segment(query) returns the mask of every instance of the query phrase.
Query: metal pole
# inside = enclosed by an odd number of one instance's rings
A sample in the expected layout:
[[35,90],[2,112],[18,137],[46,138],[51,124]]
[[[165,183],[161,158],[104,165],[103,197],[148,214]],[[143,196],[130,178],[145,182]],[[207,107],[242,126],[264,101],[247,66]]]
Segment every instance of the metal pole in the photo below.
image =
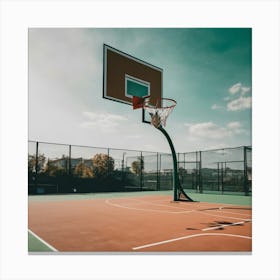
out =
[[161,188],[161,154],[159,154],[159,168],[158,166],[159,174],[159,178],[158,176],[159,184],[159,191]]
[[142,150],[140,153],[140,184],[141,192],[143,189],[143,174],[142,173],[143,165]]
[[221,163],[221,181],[222,195],[224,192],[224,166],[222,161]]
[[107,174],[109,177],[109,158],[110,154],[110,150],[108,147],[107,152],[107,157],[108,155],[107,164]]
[[199,176],[200,173],[199,168],[198,153],[196,150],[195,155],[195,159],[196,163],[195,170],[195,184],[196,192],[198,192],[199,191],[200,193],[200,183],[199,178],[200,174]]
[[37,177],[38,173],[38,150],[39,142],[36,142],[36,151],[35,166],[35,185],[36,191],[37,193],[38,179]]
[[125,180],[125,176],[124,163],[124,159],[126,152],[123,152],[122,159],[122,180],[123,184]]
[[157,151],[157,173],[156,174],[157,178],[156,176],[157,180],[156,178],[157,182],[157,184],[156,187],[158,192],[160,190],[159,177],[159,154]]
[[202,160],[201,153],[203,152],[199,151],[199,181],[200,189],[200,193],[203,193],[203,187],[202,172]]
[[72,169],[71,160],[71,145],[69,145],[69,153],[68,168],[68,175],[71,175],[71,167]]
[[163,133],[166,138],[168,142],[172,153],[173,163],[173,188],[174,192],[173,197],[174,201],[178,201],[179,199],[179,194],[178,196],[179,190],[179,188],[182,193],[183,192],[186,197],[187,198],[191,201],[193,200],[185,194],[182,189],[180,189],[180,184],[178,174],[177,163],[177,159],[175,150],[172,142],[171,139],[168,134],[163,128],[162,126],[159,126],[157,129],[161,131]]
[[248,185],[248,181],[247,166],[247,148],[245,145],[243,149],[244,157],[244,190],[245,196],[248,196],[249,194]]
[[218,188],[219,192],[221,188],[220,187],[220,175],[219,177],[220,173],[219,175],[220,171],[219,166],[219,162],[217,162],[217,170],[218,184]]

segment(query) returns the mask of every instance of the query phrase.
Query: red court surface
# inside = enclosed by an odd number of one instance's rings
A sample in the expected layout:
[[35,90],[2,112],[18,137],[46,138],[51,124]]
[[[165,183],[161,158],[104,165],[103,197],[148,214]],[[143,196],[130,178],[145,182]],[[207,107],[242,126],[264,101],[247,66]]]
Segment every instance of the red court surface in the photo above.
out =
[[247,206],[201,202],[171,202],[171,196],[141,196],[117,198],[76,200],[39,201],[29,201],[29,230],[36,235],[53,249],[62,252],[252,252],[252,214],[251,207]]

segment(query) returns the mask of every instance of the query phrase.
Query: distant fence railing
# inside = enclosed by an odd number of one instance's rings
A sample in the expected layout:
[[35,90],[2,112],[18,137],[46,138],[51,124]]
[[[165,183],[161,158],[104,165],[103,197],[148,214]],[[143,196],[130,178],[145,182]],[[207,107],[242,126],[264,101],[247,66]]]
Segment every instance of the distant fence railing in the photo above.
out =
[[[28,194],[67,193],[104,192],[127,191],[135,191],[148,190],[152,191],[165,190],[171,190],[173,186],[173,166],[171,154],[136,150],[130,150],[69,145],[29,141],[28,158]],[[190,192],[240,194],[251,195],[252,176],[252,147],[243,146],[234,148],[227,148],[215,150],[178,153],[178,168],[181,185]]]

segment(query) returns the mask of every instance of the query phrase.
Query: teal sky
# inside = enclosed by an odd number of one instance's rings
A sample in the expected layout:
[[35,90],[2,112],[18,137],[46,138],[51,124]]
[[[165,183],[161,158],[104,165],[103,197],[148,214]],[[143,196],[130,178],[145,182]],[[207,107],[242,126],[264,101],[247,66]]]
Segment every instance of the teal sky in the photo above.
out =
[[172,114],[168,119],[166,128],[174,142],[177,151],[180,152],[246,145],[251,145],[251,128],[252,42],[251,29],[243,28],[136,29],[132,28],[113,29],[42,29],[29,29],[29,139],[32,140],[104,147],[139,149],[155,151],[169,151],[166,141],[159,132],[149,125],[141,123],[141,111],[133,111],[130,106],[102,99],[103,43],[107,44],[159,67],[163,69],[163,95],[177,100],[177,105]]

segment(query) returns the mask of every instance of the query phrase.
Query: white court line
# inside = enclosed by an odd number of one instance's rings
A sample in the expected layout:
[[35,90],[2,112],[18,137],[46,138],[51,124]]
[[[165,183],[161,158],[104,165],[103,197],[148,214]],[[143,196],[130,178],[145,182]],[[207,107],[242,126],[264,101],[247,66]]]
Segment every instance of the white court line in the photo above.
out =
[[[233,214],[245,216],[252,216],[249,214],[241,213],[229,211],[225,211],[221,210],[224,208],[222,207],[220,207],[219,210],[214,210],[216,211],[220,211],[221,212]],[[238,210],[240,209],[236,209],[234,210]],[[227,210],[226,208],[225,210]],[[240,210],[242,210],[241,208]]]
[[239,225],[243,224],[247,222],[251,222],[251,220],[247,220],[245,221],[239,222],[223,225],[222,224],[220,225],[215,227],[211,227],[203,229],[202,230],[202,231],[206,231],[218,229],[230,226]]
[[[222,212],[235,214],[242,215],[247,215],[248,217],[248,214],[225,211],[222,211],[222,209],[228,206],[230,206],[234,207],[234,206],[238,207],[241,205],[230,204],[222,203],[218,203],[212,202],[214,203],[204,202],[193,202],[198,204],[198,207],[193,208],[193,203],[189,204],[186,203],[183,205],[187,206],[191,206],[192,210],[203,209],[204,209],[206,205],[209,205],[213,207],[213,203],[214,204],[222,205],[217,209],[209,209],[209,211],[218,211]],[[132,201],[136,201],[142,203],[166,207],[167,205],[157,204],[153,202],[174,202],[169,200],[163,199],[151,200],[149,201],[141,200],[131,197],[129,198],[125,197],[123,198],[116,198],[119,199],[128,200]],[[168,205],[167,207],[169,207],[187,210],[185,207],[180,207]],[[206,208],[205,211],[208,211]],[[235,209],[238,210],[238,208]]]
[[[224,211],[222,212],[228,213],[240,215],[245,216],[250,216],[249,214],[241,213],[234,212],[230,211]],[[224,209],[227,210],[228,208],[222,206],[218,208],[220,209],[219,210],[223,211],[222,210]],[[234,209],[229,209],[232,210],[245,210],[241,208],[232,208]],[[253,210],[251,209],[246,209],[248,211],[252,210],[251,211]]]
[[204,215],[216,217],[223,218],[227,218],[231,219],[240,220],[246,221],[249,219],[246,219],[238,217],[234,217],[222,215],[213,214],[207,213],[204,211],[194,211],[203,215]]
[[[189,211],[191,210],[185,208],[186,207],[179,207],[171,205],[168,205],[155,203],[153,202],[157,200],[151,201],[150,202],[148,201],[144,201],[136,199],[129,199],[133,201],[140,202],[142,204],[154,205],[155,206],[166,207],[178,209],[183,209],[184,211],[182,212]],[[161,200],[159,200],[157,201],[161,202]],[[193,209],[192,210],[197,210],[195,209],[197,208]],[[165,202],[167,201],[162,201]],[[179,213],[181,213],[180,211]]]
[[[248,214],[241,213],[226,211],[221,210],[228,205],[233,206],[238,206],[240,205],[226,204],[214,203],[217,204],[223,205],[225,206],[220,206],[219,209],[205,209],[205,211],[217,211],[225,213],[235,214],[245,216],[251,216]],[[183,204],[186,206],[191,206],[192,210],[197,211],[201,211],[198,209],[204,209],[205,207],[204,203],[205,204],[208,205],[213,205],[213,203],[202,202],[200,203],[199,202],[198,207],[193,208],[193,204]],[[145,202],[143,203],[154,205],[161,206],[165,206],[167,205],[156,204],[152,202],[154,201],[150,201],[151,202]],[[184,207],[168,206],[166,207],[169,207],[181,209],[187,209]],[[130,200],[139,201],[139,202],[142,200],[132,199]],[[168,202],[167,200],[163,200],[162,202]],[[160,201],[162,200],[158,200],[159,202]],[[235,209],[238,210],[238,208]],[[154,200],[155,201],[157,201],[157,200]]]
[[53,251],[58,252],[58,250],[49,244],[33,232],[29,229],[28,228],[28,232],[34,236],[36,238],[50,249]]
[[251,239],[253,238],[249,236],[237,235],[231,234],[213,233],[203,233],[199,234],[189,235],[172,239],[162,241],[154,243],[144,245],[132,248],[132,250],[137,250],[149,247],[151,247],[163,244],[170,243],[175,241],[184,240],[182,239],[187,239],[200,236],[226,236],[242,238],[247,239]]
[[[207,209],[203,211],[207,212],[205,211],[212,211],[210,212],[214,211],[218,211],[220,213],[225,213],[238,215],[247,216],[248,218],[252,216],[248,214],[243,214],[235,212],[227,211],[225,211],[218,209],[213,210],[215,209]],[[241,220],[244,218],[235,218],[237,219],[241,219]],[[197,210],[200,212],[201,212],[201,210]]]
[[122,205],[118,204],[115,204],[110,201],[112,199],[109,199],[105,200],[105,203],[111,206],[122,208],[133,210],[143,211],[150,212],[154,212],[169,213],[173,214],[184,213],[190,213],[196,211],[194,210],[178,211],[168,211],[162,210],[150,209],[138,208],[127,206]]
[[[149,201],[141,200],[134,198],[128,198],[124,197],[126,198],[116,198],[119,199],[128,200],[132,201],[139,202],[142,204],[146,204],[158,206],[163,207],[167,207],[172,208],[181,209],[184,211],[174,212],[171,213],[183,213],[191,211],[197,211],[198,209],[202,209],[206,206],[201,205],[201,202],[199,206],[200,207],[195,207],[194,209],[193,205],[189,205],[185,204],[184,205],[190,206],[191,210],[187,209],[185,208],[187,207],[179,207],[171,205],[167,205],[155,203],[153,202],[170,202],[170,200],[157,200]],[[112,206],[114,204],[115,206],[119,205],[122,206],[119,204],[115,204],[111,202]],[[109,200],[113,200],[114,198],[112,199],[107,199]],[[135,209],[137,208],[132,208]],[[166,212],[168,211],[163,211]],[[196,203],[195,201],[194,203]],[[206,204],[208,204],[207,202]],[[161,211],[160,209],[159,211]],[[217,209],[216,211],[218,211]]]
[[[106,204],[117,207],[122,208],[133,210],[136,210],[150,212],[159,212],[164,213],[177,214],[192,213],[194,212],[209,216],[215,217],[226,218],[237,220],[242,220],[246,221],[249,219],[243,219],[239,217],[237,218],[235,217],[225,216],[214,214],[205,213],[205,211],[219,211],[223,212],[225,211],[217,210],[210,210],[200,211],[199,209],[206,207],[204,206],[198,207],[194,209],[190,210],[178,211],[170,211],[151,209],[147,209],[135,207],[127,206],[119,204],[116,204],[110,201],[113,199],[106,199],[105,202]],[[143,203],[157,206],[161,206],[165,207],[167,206],[165,205],[162,205],[144,202]],[[134,199],[130,198],[126,199],[128,200],[138,202],[142,203],[141,202],[141,200]],[[171,207],[181,209],[185,209],[185,208],[173,206],[168,206],[167,207]],[[208,203],[206,202],[206,204],[210,204]]]

